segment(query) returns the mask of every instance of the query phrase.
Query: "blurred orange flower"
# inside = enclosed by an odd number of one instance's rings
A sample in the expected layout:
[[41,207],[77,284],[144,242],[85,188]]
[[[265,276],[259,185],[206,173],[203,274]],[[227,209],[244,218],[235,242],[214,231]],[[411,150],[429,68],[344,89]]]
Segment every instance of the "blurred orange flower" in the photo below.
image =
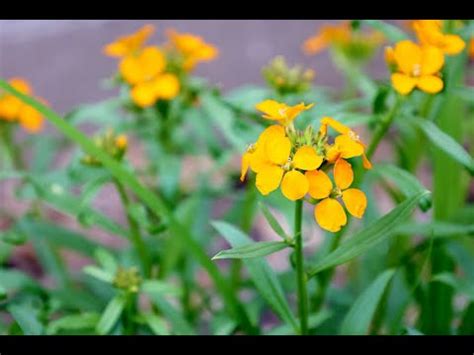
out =
[[148,38],[152,35],[155,29],[156,28],[152,25],[149,24],[144,26],[138,30],[134,33],[129,35],[121,36],[111,43],[106,45],[103,50],[104,54],[114,57],[123,57],[134,53],[140,49]]

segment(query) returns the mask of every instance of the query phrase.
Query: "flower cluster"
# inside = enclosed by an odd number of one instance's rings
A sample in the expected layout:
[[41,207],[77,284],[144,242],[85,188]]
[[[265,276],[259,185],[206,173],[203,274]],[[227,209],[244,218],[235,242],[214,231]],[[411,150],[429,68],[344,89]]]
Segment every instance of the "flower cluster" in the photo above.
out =
[[145,42],[154,33],[154,26],[147,25],[130,35],[120,37],[104,47],[104,54],[120,58],[119,69],[121,77],[130,87],[130,94],[133,101],[136,105],[143,108],[153,106],[158,100],[170,100],[179,95],[182,83],[180,79],[182,72],[188,72],[199,62],[214,59],[217,55],[217,50],[212,46],[204,42],[200,37],[189,34],[180,34],[173,30],[168,31],[169,43],[162,47],[156,46],[145,46]]
[[[365,146],[356,134],[348,127],[330,117],[326,117],[321,120],[321,128],[316,133],[310,125],[303,131],[298,131],[292,122],[300,113],[309,109],[313,106],[302,103],[292,106],[272,100],[265,100],[255,107],[263,113],[263,118],[277,122],[266,129],[259,136],[256,143],[250,145],[242,158],[241,174],[240,178],[243,182],[249,168],[256,173],[256,186],[262,195],[267,195],[280,187],[283,195],[290,200],[295,201],[303,198],[308,194],[314,199],[319,201],[316,205],[314,212],[315,218],[319,225],[328,231],[335,232],[347,223],[347,218],[343,208],[337,198],[341,198],[349,213],[359,219],[363,216],[367,203],[366,195],[360,190],[353,188],[349,188],[353,180],[353,174],[351,165],[346,159],[362,156],[364,168],[370,169],[371,165],[365,154]],[[328,126],[339,134],[333,141],[329,142]],[[333,164],[334,185],[326,172]]]
[[[43,123],[43,119],[40,113],[35,109],[29,105],[23,103],[21,100],[10,94],[0,92],[0,119],[9,122],[18,122],[24,129],[30,133],[37,133],[42,129]],[[8,82],[17,90],[26,95],[32,95],[33,91],[30,84],[26,80],[19,78],[13,78]],[[44,99],[38,98],[41,102],[46,103]]]
[[445,60],[444,55],[454,55],[459,53],[465,48],[465,43],[460,36],[442,33],[442,21],[436,20],[415,20],[412,24],[419,41],[418,44],[410,40],[404,40],[397,43],[394,48],[387,47],[385,53],[385,58],[390,67],[392,74],[391,78],[392,84],[396,91],[403,95],[407,95],[417,88],[427,93],[432,94],[438,93],[443,89],[444,85],[440,72],[444,65]]
[[328,47],[332,47],[338,49],[348,57],[357,60],[363,60],[367,58],[373,53],[374,49],[384,41],[384,37],[382,33],[377,31],[362,31],[353,27],[349,21],[344,21],[337,25],[326,25],[321,28],[318,34],[307,39],[303,45],[303,51],[307,54],[316,54]]

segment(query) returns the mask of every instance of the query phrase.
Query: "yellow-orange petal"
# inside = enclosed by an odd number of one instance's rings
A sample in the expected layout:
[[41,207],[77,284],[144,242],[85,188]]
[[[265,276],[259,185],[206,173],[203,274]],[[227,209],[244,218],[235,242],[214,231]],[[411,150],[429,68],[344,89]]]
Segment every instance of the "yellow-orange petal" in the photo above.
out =
[[430,75],[438,73],[444,65],[444,56],[442,51],[438,48],[434,46],[427,45],[422,47],[421,71],[422,76],[426,75]]
[[277,137],[274,139],[265,141],[265,154],[270,162],[281,165],[285,164],[288,160],[291,150],[291,141],[286,137]]
[[242,155],[241,162],[241,170],[240,181],[244,181],[245,177],[250,166],[251,157],[252,153],[246,152]]
[[331,145],[329,145],[326,147],[325,158],[329,163],[333,163],[341,156],[341,152],[340,152],[335,144]]
[[462,51],[463,51],[466,45],[464,41],[460,36],[456,35],[449,34],[443,36],[443,44],[442,48],[443,52],[447,54],[448,55],[454,55],[458,54]]
[[328,43],[327,36],[324,34],[320,34],[309,38],[304,42],[303,46],[303,50],[307,55],[315,54],[319,52],[328,46],[329,41]]
[[329,196],[333,187],[333,185],[329,177],[325,172],[318,170],[308,171],[305,174],[309,184],[309,188],[308,193],[309,191],[310,196],[316,199],[321,199],[325,198]]
[[358,218],[362,218],[363,215],[367,206],[367,199],[365,193],[358,189],[352,188],[346,190],[342,192],[342,198],[345,205],[350,214]]
[[332,128],[337,132],[341,134],[346,134],[350,132],[351,130],[349,127],[334,119],[330,117],[323,117],[320,121],[322,125],[328,125]]
[[261,145],[262,146],[264,145],[266,141],[275,139],[280,137],[284,137],[285,135],[285,130],[282,126],[278,125],[273,125],[268,127],[261,133],[256,142],[257,146]]
[[261,102],[256,105],[256,109],[260,111],[264,114],[263,117],[268,119],[275,120],[281,120],[286,117],[286,113],[288,106],[284,104],[270,99],[268,99]]
[[336,200],[332,198],[326,198],[317,204],[314,211],[314,215],[316,220],[320,227],[331,232],[338,232],[342,226],[346,225],[347,221],[347,217],[341,204]]
[[304,197],[308,192],[309,188],[309,184],[308,180],[305,175],[300,172],[296,170],[293,170],[286,173],[283,178],[281,185],[281,189],[284,196],[290,200],[295,201]]
[[334,166],[334,178],[336,186],[343,190],[348,188],[352,184],[354,175],[353,174],[352,165],[345,160],[340,158],[336,162]]
[[166,73],[167,74],[160,75],[153,81],[154,91],[155,89],[155,94],[159,99],[170,100],[174,98],[179,94],[180,90],[180,83],[178,79],[174,74]]
[[287,122],[291,122],[292,121],[302,112],[308,110],[314,106],[314,104],[310,104],[306,105],[302,102],[299,104],[294,106],[288,107],[287,111],[286,112],[286,118]]
[[371,163],[365,154],[362,155],[363,163],[363,167],[368,170],[372,169],[372,165]]
[[318,155],[314,147],[306,145],[299,148],[296,152],[293,158],[293,163],[296,168],[304,170],[314,170],[318,168],[322,164],[323,158],[322,156]]
[[166,65],[166,58],[160,49],[155,46],[150,46],[145,48],[137,55],[130,55],[122,59],[119,65],[119,70],[124,80],[133,85],[153,79],[153,78],[164,70]]
[[385,62],[389,65],[395,64],[396,62],[395,55],[393,47],[387,46],[384,51],[384,56]]
[[23,105],[20,110],[18,119],[23,128],[30,133],[35,133],[39,132],[42,128],[43,124],[43,119],[40,113],[34,108],[28,105]]
[[21,78],[13,78],[9,80],[9,84],[22,93],[27,95],[31,95],[32,93],[32,89],[29,83],[25,80]]
[[417,81],[416,79],[411,77],[411,76],[400,73],[395,73],[391,75],[391,80],[392,84],[396,91],[403,95],[407,95],[408,94],[413,90],[415,86]]
[[264,151],[264,147],[261,146],[257,146],[257,147],[250,157],[250,167],[253,172],[258,173],[265,167],[269,165],[273,165],[268,159]]
[[279,187],[284,171],[283,169],[275,165],[267,165],[257,173],[256,180],[256,186],[262,195],[267,195],[275,190]]
[[364,152],[364,147],[359,141],[355,140],[348,134],[344,134],[336,137],[335,140],[335,145],[340,154],[341,157],[347,159],[358,156],[362,155]]
[[427,93],[434,94],[440,92],[443,88],[444,85],[442,79],[436,76],[432,75],[428,75],[424,76],[421,76],[417,81],[417,87]]
[[11,95],[6,95],[0,98],[0,118],[9,121],[17,121],[20,110],[23,105],[21,101],[17,98]]
[[420,46],[409,40],[404,40],[397,43],[394,49],[394,56],[398,66],[401,71],[405,74],[409,75],[413,72],[414,67],[421,64],[421,50]]
[[143,108],[152,106],[156,101],[157,99],[154,86],[151,82],[144,82],[146,83],[141,83],[134,86],[131,90],[130,94],[133,101],[136,105]]

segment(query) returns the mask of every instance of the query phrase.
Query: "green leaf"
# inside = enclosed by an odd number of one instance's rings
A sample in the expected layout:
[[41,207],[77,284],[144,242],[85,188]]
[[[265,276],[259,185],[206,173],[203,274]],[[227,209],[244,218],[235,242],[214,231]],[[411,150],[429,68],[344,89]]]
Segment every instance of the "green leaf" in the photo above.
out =
[[355,301],[343,321],[341,327],[340,334],[345,335],[365,335],[369,333],[369,329],[378,305],[390,281],[395,273],[395,270],[391,269],[385,271],[376,278]]
[[442,238],[446,238],[460,236],[474,236],[474,224],[467,225],[444,222],[432,221],[434,222],[424,223],[408,222],[397,227],[397,232],[401,234],[414,235],[421,235],[427,237]]
[[422,332],[415,328],[409,327],[407,327],[406,329],[405,327],[406,335],[414,336],[421,335],[425,335]]
[[432,122],[427,120],[416,117],[409,117],[423,132],[431,143],[454,160],[462,165],[468,170],[471,175],[474,175],[474,160],[458,142],[452,137],[444,132]]
[[155,335],[170,335],[166,321],[163,318],[151,313],[145,313],[147,314],[143,314],[143,316],[146,322]]
[[[264,259],[259,258],[257,259],[243,259],[242,261],[247,269],[252,280],[255,286],[261,295],[268,303],[281,319],[290,324],[297,332],[298,328],[296,320],[290,309],[279,281],[276,275]],[[235,227],[225,222],[219,221],[214,221],[210,224],[227,240],[231,246],[235,248],[247,245],[252,244],[252,239]]]
[[93,312],[89,312],[85,313],[71,315],[68,315],[50,322],[47,328],[47,334],[50,335],[57,334],[59,331],[64,330],[70,331],[76,330],[91,329],[95,329],[100,318],[100,314]]
[[266,205],[260,202],[259,203],[259,204],[262,210],[264,216],[271,227],[275,233],[281,237],[286,241],[288,241],[292,238],[287,234],[279,223],[270,211],[266,206]]
[[108,334],[112,329],[119,319],[124,309],[126,302],[126,298],[121,295],[117,295],[110,301],[103,313],[96,327],[97,334],[103,335]]
[[94,254],[95,258],[101,267],[111,275],[115,274],[116,271],[118,267],[117,261],[110,251],[109,251],[104,248],[99,248],[95,250]]
[[163,295],[167,295],[178,296],[182,294],[181,289],[175,286],[163,281],[157,280],[145,280],[140,287],[142,291],[148,294]]
[[212,260],[223,259],[239,259],[260,257],[268,255],[277,252],[289,246],[286,242],[276,241],[268,241],[266,242],[256,242],[251,244],[238,247],[226,250],[222,250],[212,258]]
[[[332,313],[327,310],[322,310],[316,314],[310,315],[308,318],[308,324],[309,328],[315,328],[319,326],[326,321],[332,317]],[[267,335],[297,335],[289,324],[285,324],[274,328],[267,333]]]
[[[400,168],[394,165],[388,164],[377,164],[370,172],[371,174],[375,174],[391,181],[398,187],[405,197],[410,197],[419,193],[427,190],[416,177],[407,171]],[[430,208],[432,203],[430,195],[424,197],[419,200],[419,205],[422,211],[426,211]]]
[[408,38],[407,34],[395,26],[380,20],[362,20],[363,23],[375,29],[380,31],[392,42],[397,42]]
[[114,278],[114,275],[106,271],[94,266],[89,265],[83,268],[83,272],[97,279],[107,283],[112,283]]
[[168,302],[163,298],[152,293],[150,296],[153,302],[163,314],[166,318],[171,324],[172,328],[172,333],[178,335],[196,335],[192,327],[186,320],[179,311],[178,311]]
[[472,302],[474,302],[474,285],[470,281],[461,279],[457,277],[453,274],[448,272],[444,272],[433,276],[431,280],[433,282],[441,282],[452,287],[457,292],[469,297]]
[[381,218],[373,222],[362,230],[351,237],[309,270],[308,274],[311,277],[324,270],[344,263],[362,254],[378,244],[392,236],[396,233],[396,227],[410,215],[418,202],[430,192],[425,191],[407,199],[396,207],[390,212]]
[[24,303],[25,304],[12,304],[7,307],[8,311],[18,324],[25,335],[39,335],[43,334],[44,329],[41,323],[38,318],[38,311],[28,304]]

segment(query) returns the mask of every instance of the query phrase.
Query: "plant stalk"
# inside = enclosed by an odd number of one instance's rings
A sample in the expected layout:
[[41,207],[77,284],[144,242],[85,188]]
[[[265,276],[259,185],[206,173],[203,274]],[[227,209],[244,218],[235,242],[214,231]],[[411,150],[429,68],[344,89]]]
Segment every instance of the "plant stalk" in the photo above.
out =
[[301,199],[295,202],[294,232],[296,265],[297,281],[298,310],[300,321],[300,333],[303,335],[307,334],[308,330],[308,298],[306,281],[307,283],[307,277],[304,268],[303,242],[302,239],[302,214],[303,200]]

